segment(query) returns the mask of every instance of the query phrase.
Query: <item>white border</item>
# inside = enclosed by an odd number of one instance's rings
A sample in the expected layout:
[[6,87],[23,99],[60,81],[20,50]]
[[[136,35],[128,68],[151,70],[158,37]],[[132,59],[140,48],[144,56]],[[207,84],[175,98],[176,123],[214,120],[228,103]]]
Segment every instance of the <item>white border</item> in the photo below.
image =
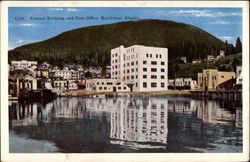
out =
[[[146,1],[82,1],[78,2],[74,1],[38,1],[30,2],[26,1],[20,1],[10,2],[5,1],[1,3],[1,58],[1,150],[1,161],[77,161],[108,161],[157,161],[247,161],[249,158],[249,2],[245,1],[201,1]],[[243,35],[242,33],[243,45],[243,103],[243,153],[154,153],[156,154],[148,153],[139,154],[133,153],[117,153],[113,154],[109,153],[72,153],[68,154],[58,153],[34,153],[30,154],[16,153],[9,153],[9,147],[8,110],[8,66],[7,62],[8,44],[8,7],[57,7],[243,7]]]

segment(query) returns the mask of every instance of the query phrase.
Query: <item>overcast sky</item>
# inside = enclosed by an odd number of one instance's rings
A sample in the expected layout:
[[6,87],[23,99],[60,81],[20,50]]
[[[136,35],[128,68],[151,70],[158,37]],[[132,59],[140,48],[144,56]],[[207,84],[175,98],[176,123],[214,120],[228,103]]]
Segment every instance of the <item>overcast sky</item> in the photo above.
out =
[[[153,7],[155,8],[147,7],[118,7],[113,8],[95,7],[74,8],[56,7],[51,8],[45,7],[9,7],[9,50],[22,45],[45,40],[57,35],[65,31],[82,27],[95,25],[108,24],[123,21],[129,21],[124,19],[125,16],[134,17],[137,19],[154,19],[171,20],[176,22],[180,22],[193,25],[202,29],[210,33],[223,41],[227,40],[230,43],[234,44],[238,36],[242,38],[242,8],[182,8],[172,7],[167,8]],[[101,19],[101,16],[106,17],[120,17],[123,19],[113,20],[107,20]],[[99,18],[96,20],[91,19],[87,20],[85,19],[91,16]],[[66,18],[69,18],[73,17],[72,21]]]

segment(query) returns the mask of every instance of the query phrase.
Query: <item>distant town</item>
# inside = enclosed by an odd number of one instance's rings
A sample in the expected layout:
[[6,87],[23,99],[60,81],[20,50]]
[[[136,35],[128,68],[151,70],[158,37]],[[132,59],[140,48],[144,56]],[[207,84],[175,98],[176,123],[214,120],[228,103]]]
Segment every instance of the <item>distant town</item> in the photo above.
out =
[[[197,74],[197,80],[190,78],[168,78],[168,72],[174,70],[168,68],[168,48],[151,47],[139,45],[134,45],[126,48],[122,45],[111,50],[111,65],[105,68],[99,67],[84,67],[84,65],[70,64],[64,64],[63,67],[58,67],[47,62],[39,63],[36,61],[25,60],[17,61],[11,61],[9,68],[9,99],[18,99],[36,97],[45,97],[47,93],[44,93],[45,90],[49,95],[66,96],[71,92],[76,92],[71,94],[78,95],[77,91],[88,92],[111,92],[115,93],[132,92],[164,92],[168,91],[213,92],[232,90],[241,92],[242,84],[241,66],[236,66],[236,72],[220,71],[217,69],[204,69]],[[192,59],[192,64],[198,64],[203,62],[212,63],[221,58],[225,57],[225,52],[222,50],[218,56],[209,55],[203,60],[199,58]],[[184,64],[187,63],[188,58],[184,56],[180,58]]]

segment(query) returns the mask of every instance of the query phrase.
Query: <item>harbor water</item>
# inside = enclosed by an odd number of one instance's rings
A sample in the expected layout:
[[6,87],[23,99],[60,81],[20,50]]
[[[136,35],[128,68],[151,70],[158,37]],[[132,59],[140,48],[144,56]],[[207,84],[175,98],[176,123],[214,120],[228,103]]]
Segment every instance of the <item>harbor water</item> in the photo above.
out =
[[201,100],[184,97],[156,96],[145,96],[139,97],[127,96],[127,97],[95,98],[71,97],[59,97],[50,102],[9,101],[9,148],[11,153],[28,153],[32,152],[45,153],[57,152],[68,153],[127,153],[150,152],[176,153],[187,152],[205,152],[207,153],[242,152],[242,107],[241,103],[227,101]]

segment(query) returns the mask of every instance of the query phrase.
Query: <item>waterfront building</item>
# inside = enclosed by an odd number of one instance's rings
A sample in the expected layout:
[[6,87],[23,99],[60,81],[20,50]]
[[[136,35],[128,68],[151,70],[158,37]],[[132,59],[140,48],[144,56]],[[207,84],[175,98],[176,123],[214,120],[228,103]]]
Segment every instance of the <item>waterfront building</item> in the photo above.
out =
[[68,84],[67,80],[59,78],[56,78],[56,79],[52,81],[53,88],[55,88],[61,90],[66,90],[68,88]]
[[238,86],[242,86],[242,66],[237,66],[236,69],[236,85]]
[[230,79],[226,81],[221,83],[222,84],[217,85],[216,89],[219,90],[231,90],[235,88],[236,83],[236,79],[235,78],[231,78],[233,79]]
[[129,87],[130,86],[132,91],[164,91],[168,90],[168,49],[166,48],[151,47],[139,45],[135,45],[125,48],[122,44],[121,46],[111,50],[111,78],[119,80],[126,83]]
[[68,89],[71,90],[77,90],[78,88],[77,82],[74,80],[69,80],[68,83]]
[[210,91],[215,91],[217,86],[222,83],[233,78],[235,78],[235,72],[231,72],[219,71],[216,69],[204,69],[202,73],[198,73],[198,81],[197,90]]
[[36,66],[37,65],[37,61],[30,61],[23,60],[19,61],[11,61],[11,65],[16,69],[26,69],[34,65]]
[[168,82],[168,89],[174,90],[172,89],[181,90],[194,90],[197,83],[197,81],[196,80],[192,80],[192,78],[178,78],[174,79],[169,79]]
[[106,92],[126,92],[130,91],[130,88],[123,82],[113,79],[90,79],[86,80],[86,90],[89,91]]

